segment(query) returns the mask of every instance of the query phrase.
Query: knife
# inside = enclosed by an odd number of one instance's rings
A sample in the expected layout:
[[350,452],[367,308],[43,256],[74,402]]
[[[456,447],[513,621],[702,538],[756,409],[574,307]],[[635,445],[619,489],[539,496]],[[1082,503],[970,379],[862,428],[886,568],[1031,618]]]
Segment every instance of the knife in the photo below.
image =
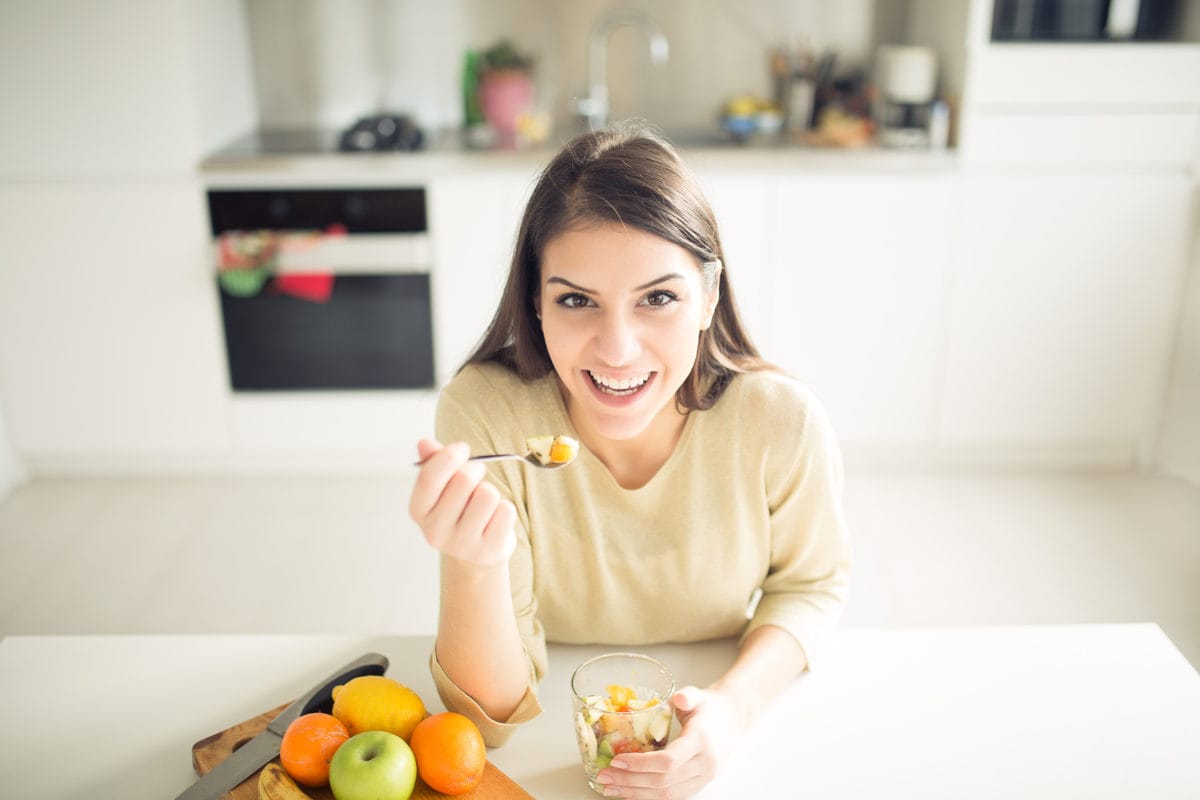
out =
[[332,702],[333,687],[343,684],[356,677],[367,675],[383,675],[389,663],[387,657],[377,653],[368,653],[347,664],[291,704],[271,722],[265,730],[240,747],[228,758],[200,778],[175,800],[214,800],[232,789],[278,755],[282,738],[291,722],[302,715],[327,708]]

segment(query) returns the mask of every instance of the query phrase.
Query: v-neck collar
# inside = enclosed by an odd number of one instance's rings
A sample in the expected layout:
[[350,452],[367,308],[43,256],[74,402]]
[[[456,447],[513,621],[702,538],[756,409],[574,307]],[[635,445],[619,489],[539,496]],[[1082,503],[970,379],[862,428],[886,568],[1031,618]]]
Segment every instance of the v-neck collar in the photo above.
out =
[[589,467],[589,471],[599,473],[616,489],[622,492],[634,494],[654,491],[654,486],[668,479],[667,476],[674,470],[690,440],[695,416],[700,412],[693,410],[685,416],[682,430],[669,456],[658,469],[645,483],[635,487],[623,487],[607,466],[582,443],[577,430],[571,420],[555,375],[552,371],[545,379],[545,390],[553,394],[554,406],[558,415],[558,429],[567,430],[570,435],[581,442],[580,454],[576,457]]

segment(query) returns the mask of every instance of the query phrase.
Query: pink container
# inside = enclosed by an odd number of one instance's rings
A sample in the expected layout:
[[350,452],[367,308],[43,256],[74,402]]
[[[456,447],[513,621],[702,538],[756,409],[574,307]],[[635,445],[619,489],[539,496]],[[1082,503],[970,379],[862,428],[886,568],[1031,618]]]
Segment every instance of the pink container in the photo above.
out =
[[513,136],[516,132],[518,119],[521,115],[532,111],[534,106],[534,86],[532,78],[528,73],[514,70],[494,70],[483,74],[479,87],[480,106],[485,120],[502,136]]

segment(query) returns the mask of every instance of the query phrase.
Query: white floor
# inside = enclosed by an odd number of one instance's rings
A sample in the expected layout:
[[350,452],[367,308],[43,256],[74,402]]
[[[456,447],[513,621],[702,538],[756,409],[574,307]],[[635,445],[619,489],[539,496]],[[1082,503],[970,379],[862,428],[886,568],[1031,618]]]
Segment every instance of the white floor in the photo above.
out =
[[[0,634],[210,632],[433,633],[437,606],[436,559],[406,515],[408,483],[404,477],[117,479],[39,480],[17,489],[0,504]],[[1166,477],[1105,473],[947,473],[861,472],[847,476],[847,511],[854,530],[857,561],[844,627],[979,625],[1153,621],[1159,624],[1194,665],[1200,667],[1200,490]]]

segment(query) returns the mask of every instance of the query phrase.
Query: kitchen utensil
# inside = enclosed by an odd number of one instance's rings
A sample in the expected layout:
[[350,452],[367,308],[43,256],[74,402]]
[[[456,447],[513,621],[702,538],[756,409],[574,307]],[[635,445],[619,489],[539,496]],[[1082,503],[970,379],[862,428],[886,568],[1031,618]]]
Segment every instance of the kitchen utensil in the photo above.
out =
[[[236,753],[241,743],[263,732],[286,706],[280,706],[206,737],[193,745],[192,753],[193,764],[198,775],[207,773]],[[464,798],[486,798],[490,800],[532,800],[532,796],[490,761],[486,765],[480,785]],[[258,775],[254,774],[226,794],[227,800],[259,800]],[[410,800],[437,800],[446,796],[434,791],[418,779]],[[304,793],[314,800],[335,800],[329,787],[304,787]]]
[[[524,455],[512,454],[491,454],[471,456],[468,461],[490,462],[494,461],[511,460],[525,461],[537,467],[545,469],[557,469],[567,465],[571,461],[543,463],[532,453]],[[418,462],[414,462],[414,466],[421,466],[429,459],[424,459]]]
[[291,722],[303,714],[328,709],[332,704],[332,691],[334,687],[364,675],[382,675],[389,664],[387,657],[377,653],[368,653],[347,664],[288,706],[269,723],[264,730],[247,741],[228,757],[205,774],[175,800],[213,800],[228,792],[278,755],[283,736]]

